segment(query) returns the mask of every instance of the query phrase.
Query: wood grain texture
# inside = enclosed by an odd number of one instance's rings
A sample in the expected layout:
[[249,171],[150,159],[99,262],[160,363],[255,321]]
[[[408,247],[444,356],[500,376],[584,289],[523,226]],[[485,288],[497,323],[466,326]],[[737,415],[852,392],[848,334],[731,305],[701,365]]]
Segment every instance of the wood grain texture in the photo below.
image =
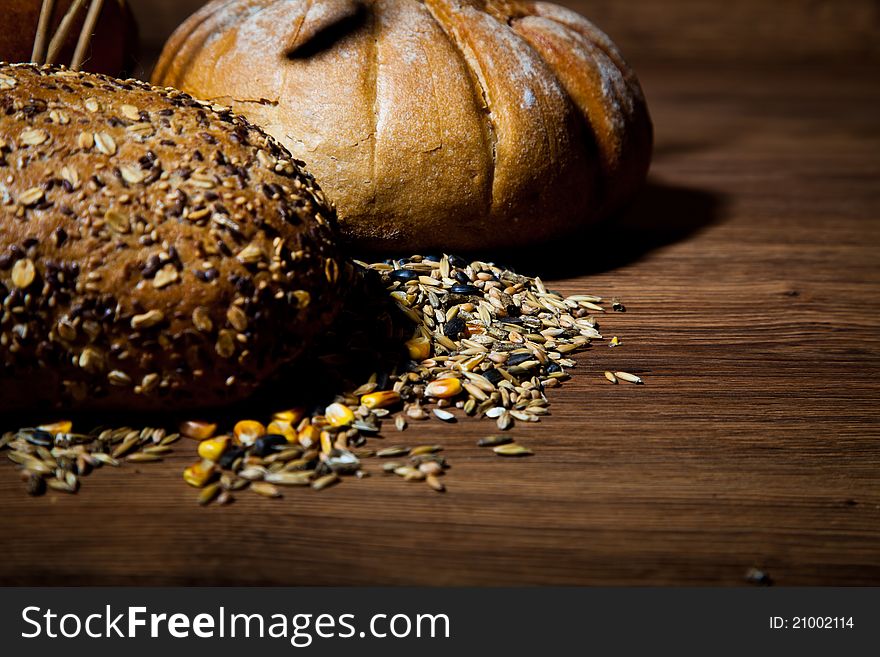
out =
[[[856,66],[697,68],[654,66],[639,69],[658,132],[651,183],[632,210],[614,224],[519,260],[520,269],[547,275],[559,290],[621,296],[629,311],[604,318],[603,331],[624,341],[619,349],[597,346],[582,356],[574,380],[552,393],[553,417],[512,434],[538,451],[532,459],[503,460],[473,444],[494,427],[480,422],[419,424],[400,437],[389,431],[385,443],[442,442],[453,465],[445,496],[380,473],[321,492],[293,490],[277,501],[244,494],[231,507],[199,509],[179,472],[192,457],[181,454],[163,464],[96,473],[75,498],[55,493],[38,500],[24,496],[12,466],[0,466],[0,504],[5,511],[0,540],[0,582],[8,584],[426,584],[430,585],[741,584],[748,567],[764,567],[778,584],[880,584],[880,187],[880,122],[875,111],[880,97],[873,70]],[[600,373],[608,367],[642,374],[646,386],[609,386]]]

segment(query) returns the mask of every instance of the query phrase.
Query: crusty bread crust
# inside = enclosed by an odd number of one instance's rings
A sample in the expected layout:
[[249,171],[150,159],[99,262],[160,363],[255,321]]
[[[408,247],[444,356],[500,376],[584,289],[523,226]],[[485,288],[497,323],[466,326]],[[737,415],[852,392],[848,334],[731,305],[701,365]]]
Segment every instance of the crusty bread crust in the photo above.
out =
[[214,108],[178,91],[153,89],[142,83],[29,65],[0,65],[0,380],[0,410],[43,405],[144,409],[201,407],[244,398],[279,367],[297,356],[332,319],[341,302],[346,271],[332,237],[333,212],[314,180],[274,139],[225,108]]
[[578,14],[548,3],[482,0],[215,0],[187,20],[168,42],[154,74],[154,82],[178,87],[199,97],[229,104],[262,126],[308,163],[337,205],[343,232],[360,246],[386,251],[503,247],[561,236],[618,208],[644,180],[651,153],[651,124],[639,83],[607,36]]

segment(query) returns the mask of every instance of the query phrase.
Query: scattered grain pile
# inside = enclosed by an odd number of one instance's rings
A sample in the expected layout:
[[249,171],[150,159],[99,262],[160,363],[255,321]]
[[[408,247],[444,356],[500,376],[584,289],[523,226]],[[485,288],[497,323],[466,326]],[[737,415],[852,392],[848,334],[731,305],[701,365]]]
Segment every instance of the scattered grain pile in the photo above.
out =
[[[454,422],[465,416],[489,419],[500,432],[538,421],[550,414],[546,391],[569,379],[568,369],[575,365],[572,355],[602,338],[596,316],[606,311],[601,297],[589,295],[562,296],[547,289],[542,281],[489,263],[445,255],[441,257],[418,256],[375,263],[355,262],[360,272],[357,290],[337,325],[316,350],[311,364],[297,369],[317,373],[301,391],[283,374],[269,386],[277,396],[263,415],[214,421],[186,420],[174,434],[160,429],[102,428],[78,435],[68,421],[3,434],[0,445],[20,468],[28,493],[37,494],[48,488],[75,493],[80,477],[97,466],[161,460],[181,434],[197,441],[200,460],[185,469],[183,479],[200,490],[198,503],[229,503],[235,492],[247,489],[267,497],[280,497],[282,487],[297,486],[324,489],[350,474],[361,478],[368,473],[363,460],[375,457],[383,461],[382,470],[408,481],[424,481],[437,492],[446,490],[441,478],[448,466],[440,445],[399,445],[375,450],[369,439],[389,430],[403,432],[410,424],[431,421]],[[530,456],[533,452],[504,435],[492,435],[477,443],[504,457]],[[609,382],[642,383],[640,378],[626,372],[604,372]],[[624,311],[619,301],[613,300],[612,309]]]

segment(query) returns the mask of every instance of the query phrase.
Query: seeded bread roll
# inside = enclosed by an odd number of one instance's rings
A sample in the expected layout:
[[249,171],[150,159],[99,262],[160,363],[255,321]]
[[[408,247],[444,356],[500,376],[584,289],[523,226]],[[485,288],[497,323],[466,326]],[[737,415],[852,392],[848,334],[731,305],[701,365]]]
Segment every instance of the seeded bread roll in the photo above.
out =
[[0,396],[0,410],[53,406],[143,410],[202,407],[243,399],[281,365],[293,360],[335,316],[350,269],[340,259],[332,229],[334,215],[312,177],[272,137],[226,109],[208,106],[178,91],[154,89],[142,83],[31,65],[0,65]]

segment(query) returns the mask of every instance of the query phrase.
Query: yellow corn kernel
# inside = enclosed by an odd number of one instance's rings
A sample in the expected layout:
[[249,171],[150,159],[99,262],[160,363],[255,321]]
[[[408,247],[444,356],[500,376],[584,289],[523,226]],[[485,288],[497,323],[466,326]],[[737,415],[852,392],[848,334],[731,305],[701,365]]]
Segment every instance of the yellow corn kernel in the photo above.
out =
[[611,339],[609,346],[614,347],[618,346],[620,343],[619,337],[615,336]]
[[295,426],[302,420],[306,413],[306,409],[301,407],[298,407],[278,412],[273,414],[272,419],[274,421],[285,422],[291,426]]
[[360,400],[361,404],[369,409],[390,407],[401,402],[401,397],[399,393],[394,391],[380,391],[363,395]]
[[303,447],[308,448],[315,444],[319,440],[320,432],[314,425],[308,425],[299,432],[298,437],[298,441]]
[[469,336],[476,335],[480,335],[485,333],[485,328],[483,324],[478,321],[470,321],[466,323],[466,334]]
[[234,435],[243,445],[248,446],[254,443],[256,439],[266,435],[266,428],[259,422],[252,420],[242,420],[237,423],[234,428]]
[[204,459],[209,461],[216,462],[228,447],[229,441],[229,436],[224,436],[208,439],[201,442],[198,447],[198,454]]
[[329,432],[323,431],[320,433],[321,451],[326,454],[331,452],[333,448],[332,438]]
[[70,433],[72,429],[72,421],[59,421],[52,423],[39,426],[38,429],[54,434],[65,433]]
[[297,433],[289,422],[281,420],[273,420],[267,427],[267,433],[281,435],[285,437],[289,443],[294,444],[298,442]]
[[467,360],[461,364],[460,369],[463,371],[471,372],[475,370],[477,366],[481,364],[485,358],[487,354],[478,354]]
[[420,361],[429,357],[431,352],[431,347],[430,342],[427,338],[419,336],[412,339],[405,343],[410,356],[413,360]]
[[279,434],[283,435],[285,431],[289,431],[292,429],[291,424],[287,421],[283,420],[273,419],[267,426],[267,434]]
[[456,378],[445,378],[436,380],[428,384],[425,389],[425,395],[437,398],[451,398],[461,393],[462,389],[461,381]]
[[348,407],[340,403],[334,403],[326,408],[325,415],[327,422],[334,427],[340,427],[350,425],[355,419],[354,414]]
[[200,421],[185,421],[180,424],[179,431],[184,436],[197,440],[204,440],[212,437],[216,430],[217,424]]
[[183,473],[184,480],[190,485],[199,488],[204,487],[215,473],[213,462],[203,460],[186,468]]

